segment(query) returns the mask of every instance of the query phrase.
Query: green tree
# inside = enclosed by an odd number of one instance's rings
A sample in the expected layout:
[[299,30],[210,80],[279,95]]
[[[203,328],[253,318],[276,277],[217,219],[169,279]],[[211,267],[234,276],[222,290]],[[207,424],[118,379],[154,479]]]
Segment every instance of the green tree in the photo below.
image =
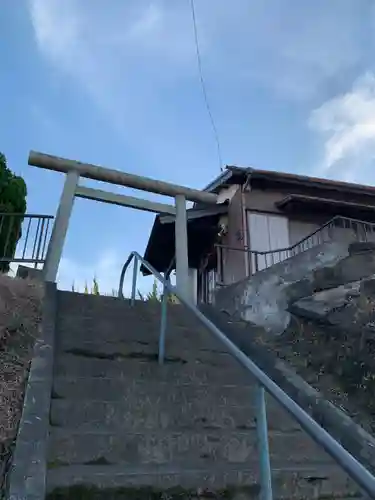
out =
[[[27,190],[26,185],[22,177],[15,175],[7,166],[6,158],[4,154],[0,153],[0,257],[5,257],[11,260],[14,256],[17,244],[21,236],[21,228],[23,220],[23,216],[26,211],[26,202]],[[9,272],[9,262],[0,262],[0,272]],[[2,214],[13,213],[22,215],[17,217],[10,217]]]

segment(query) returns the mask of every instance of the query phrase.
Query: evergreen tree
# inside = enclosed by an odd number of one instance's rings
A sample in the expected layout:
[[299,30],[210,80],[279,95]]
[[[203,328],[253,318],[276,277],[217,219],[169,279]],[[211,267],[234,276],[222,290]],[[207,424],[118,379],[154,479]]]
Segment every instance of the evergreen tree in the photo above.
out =
[[[21,236],[21,227],[23,220],[23,216],[26,211],[26,202],[27,190],[26,185],[22,177],[15,175],[7,166],[6,157],[0,152],[0,257],[7,257],[10,261],[14,256],[17,244]],[[9,262],[0,262],[0,271],[5,273],[9,271]],[[6,216],[5,214],[21,214],[16,217]]]

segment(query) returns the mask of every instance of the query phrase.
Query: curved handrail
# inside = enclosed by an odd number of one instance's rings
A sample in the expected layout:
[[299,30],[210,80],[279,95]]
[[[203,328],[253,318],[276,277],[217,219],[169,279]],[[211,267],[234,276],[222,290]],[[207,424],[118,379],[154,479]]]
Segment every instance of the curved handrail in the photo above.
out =
[[315,442],[319,444],[348,474],[371,498],[375,498],[375,477],[355,458],[323,428],[272,380],[246,355],[233,343],[229,340],[223,332],[219,329],[191,302],[183,297],[173,285],[166,279],[150,264],[136,252],[132,251],[124,265],[121,273],[119,287],[119,297],[123,297],[122,289],[126,272],[132,260],[136,259],[156,277],[170,293],[176,295],[180,302],[192,312],[208,329],[218,339],[227,347],[229,353],[245,368],[249,371],[262,387],[293,417]]
[[174,258],[172,261],[166,273],[165,278],[157,271],[145,260],[136,252],[134,251],[131,253],[123,266],[120,276],[118,295],[119,298],[124,298],[123,293],[123,286],[126,272],[133,258],[139,259],[144,266],[153,274],[154,274],[157,279],[162,282],[163,285],[166,286],[166,283],[170,284],[169,277],[173,270],[173,266]]

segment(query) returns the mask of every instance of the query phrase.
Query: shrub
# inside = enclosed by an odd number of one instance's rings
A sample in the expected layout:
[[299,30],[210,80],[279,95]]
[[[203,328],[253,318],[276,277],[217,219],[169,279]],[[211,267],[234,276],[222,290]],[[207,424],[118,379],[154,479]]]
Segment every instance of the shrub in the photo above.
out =
[[[155,277],[153,284],[152,291],[145,295],[142,295],[140,291],[138,289],[138,296],[140,300],[145,301],[155,301],[160,302],[162,301],[163,293],[158,291],[158,282]],[[169,294],[168,297],[168,302],[171,303],[179,303],[178,298],[173,294]]]
[[[0,213],[10,213],[25,214],[26,210],[26,202],[27,190],[26,185],[22,177],[15,175],[7,166],[6,157],[0,152]],[[0,256],[8,258],[10,261],[14,256],[17,244],[21,236],[21,226],[23,221],[23,217],[3,217],[0,221],[1,226],[0,233]],[[9,270],[9,262],[0,262],[0,272],[7,273]]]
[[[91,289],[89,289],[87,282],[85,283],[84,292],[85,294],[100,295],[110,296],[117,297],[118,295],[117,291],[114,289],[112,289],[111,293],[103,294],[100,293],[99,284],[96,277],[94,277],[93,280]],[[75,287],[74,281],[71,288],[72,293],[73,292],[78,292],[79,294],[79,289]]]
[[[158,289],[158,283],[156,278],[153,283],[152,290],[148,293],[144,295],[138,290],[138,296],[139,300],[146,301],[150,301],[161,302],[163,294]],[[101,294],[98,281],[96,277],[93,278],[91,289],[88,285],[86,281],[84,291],[85,294],[100,295],[104,295],[117,297],[119,295],[115,289],[112,289],[111,293],[105,294]],[[179,302],[177,298],[174,294],[169,294],[168,299],[168,303],[177,303]],[[71,288],[72,292],[79,292],[79,288],[75,289],[75,284],[73,283]]]

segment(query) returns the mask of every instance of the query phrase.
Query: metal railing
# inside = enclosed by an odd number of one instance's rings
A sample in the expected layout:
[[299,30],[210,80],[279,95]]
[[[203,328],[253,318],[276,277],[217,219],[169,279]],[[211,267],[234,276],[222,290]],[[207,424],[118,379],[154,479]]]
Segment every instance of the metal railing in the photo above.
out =
[[35,267],[39,264],[44,264],[48,240],[51,230],[51,221],[54,217],[49,215],[9,213],[3,212],[0,215],[0,266],[3,267],[12,262],[17,263],[34,263]]
[[375,498],[375,477],[312,418],[290,397],[274,382],[218,328],[191,302],[183,297],[175,287],[136,252],[132,252],[129,256],[123,267],[120,278],[118,297],[123,298],[123,288],[126,271],[134,258],[132,289],[130,301],[133,307],[135,303],[137,280],[139,264],[148,269],[160,282],[163,286],[163,295],[161,303],[161,317],[158,360],[163,365],[165,352],[165,342],[167,323],[167,300],[169,294],[174,294],[187,309],[192,312],[225,347],[230,354],[257,380],[258,384],[256,403],[256,412],[257,434],[259,447],[260,477],[261,491],[263,500],[273,500],[271,470],[268,442],[268,433],[265,394],[265,390],[293,417],[315,442],[321,446],[345,471],[370,498]]
[[247,247],[243,248],[237,248],[218,244],[216,245],[218,262],[223,262],[224,253],[237,252],[246,252],[249,256],[249,271],[250,275],[267,268],[321,244],[338,240],[343,239],[347,241],[360,241],[364,242],[371,241],[375,241],[375,223],[371,223],[341,216],[335,216],[326,223],[296,243],[288,247],[265,251],[261,251],[253,250]]

